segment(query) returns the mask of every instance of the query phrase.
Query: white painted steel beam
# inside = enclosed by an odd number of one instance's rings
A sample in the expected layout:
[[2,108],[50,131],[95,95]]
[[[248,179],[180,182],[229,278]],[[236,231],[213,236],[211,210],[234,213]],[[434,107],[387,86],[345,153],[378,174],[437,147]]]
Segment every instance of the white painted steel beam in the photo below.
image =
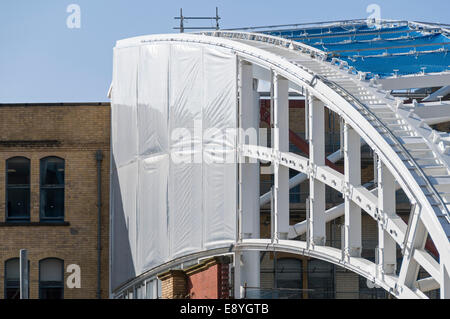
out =
[[416,114],[429,125],[431,125],[450,121],[450,101],[443,101],[441,102],[436,102],[418,103],[414,106],[411,104],[405,104],[405,106],[410,107],[412,111]]
[[317,172],[316,167],[325,165],[325,150],[324,127],[324,109],[325,107],[323,102],[314,98],[312,94],[308,94],[308,118],[309,160],[310,164],[309,169],[310,191],[309,204],[310,211],[309,218],[309,242],[314,245],[325,246],[326,238],[325,196],[325,184],[315,178]]
[[432,93],[428,96],[422,100],[422,102],[437,101],[449,94],[450,94],[450,86],[448,85],[446,86],[444,86],[441,88]]
[[429,254],[424,250],[419,249],[415,249],[413,253],[413,257],[435,280],[439,280],[440,274],[440,270],[439,263]]
[[388,219],[395,217],[396,205],[396,196],[395,179],[384,164],[378,160],[373,166],[377,165],[378,189],[378,209],[380,220],[378,223],[378,251],[377,255],[378,259],[378,274],[382,276],[385,274],[395,274],[396,268],[396,243],[388,231],[386,230],[385,223]]
[[[342,193],[346,192],[350,189],[350,200],[366,211],[377,222],[379,218],[378,211],[377,189],[369,191],[363,186],[358,185],[346,184],[344,180],[344,175],[334,170],[327,166],[317,166],[312,163],[315,179]],[[286,166],[297,171],[307,173],[311,171],[309,159],[294,153],[281,153],[275,154],[270,148],[254,145],[242,145],[242,155]],[[394,213],[391,213],[384,216],[384,227],[393,237],[400,246],[403,247],[403,242],[406,231],[406,225],[401,218]],[[344,214],[345,210],[345,203],[329,209],[325,213],[325,218],[327,222]],[[291,227],[288,238],[294,238],[303,233],[307,227],[306,220]]]
[[450,299],[450,271],[447,267],[442,261],[441,263],[440,271],[441,277],[439,278],[441,283],[440,288],[440,295],[441,299]]
[[351,257],[346,261],[341,259],[341,251],[336,248],[325,246],[318,246],[308,247],[308,243],[304,241],[280,240],[277,244],[268,239],[248,239],[237,245],[235,249],[239,249],[265,251],[277,251],[301,255],[320,259],[350,270],[370,280],[375,284],[388,291],[398,298],[407,298],[414,299],[427,297],[416,287],[412,289],[405,287],[400,291],[396,289],[396,284],[398,280],[398,276],[386,275],[382,281],[376,275],[376,265],[372,262],[366,259],[359,257]]
[[242,270],[241,263],[241,251],[236,251],[234,255],[234,281],[233,285],[234,291],[234,298],[236,299],[240,299],[244,296],[241,295],[242,291],[242,285],[241,280],[242,282],[241,273],[241,268]]
[[414,250],[417,249],[422,250],[424,249],[428,233],[421,219],[421,213],[420,206],[416,204],[413,206],[408,225],[405,241],[405,245],[403,249],[403,257],[399,275],[398,283],[399,287],[413,287],[417,279],[420,265],[414,258]]
[[417,287],[420,291],[425,292],[427,292],[433,290],[440,289],[440,285],[438,281],[431,277],[427,277],[419,280],[415,282],[415,287]]
[[[242,238],[259,238],[259,184],[260,165],[258,160],[246,157],[242,157],[240,162],[242,177],[241,185],[242,199]],[[242,61],[241,70],[241,82],[240,97],[241,123],[243,144],[249,143],[254,144],[258,144],[259,113],[259,95],[255,89],[252,74],[252,65]]]
[[[241,177],[240,190],[240,202],[242,206],[241,221],[241,239],[260,238],[259,178],[260,174],[259,161],[246,157],[242,157],[240,163],[240,171]],[[241,143],[247,143],[258,144],[259,112],[259,95],[257,91],[256,83],[253,79],[253,65],[244,61],[240,61],[240,86],[239,95],[240,125],[242,130],[240,135]],[[260,287],[260,263],[259,252],[251,251],[245,251],[240,253],[240,286]]]
[[450,81],[450,72],[443,72],[441,73],[432,73],[420,75],[416,74],[412,75],[407,75],[399,77],[391,77],[382,79],[378,79],[378,81],[382,86],[384,90],[399,90],[404,89],[417,88],[436,87],[445,86],[449,85]]
[[361,182],[361,159],[360,136],[347,124],[344,125],[344,166],[345,188],[344,192],[345,200],[345,245],[344,249],[346,257],[357,257],[361,256],[362,245],[361,216],[361,208],[356,203],[352,201],[352,195],[351,193],[354,188],[349,186],[359,186]]
[[[289,183],[289,188],[291,189],[296,186],[308,179],[308,178],[307,174],[301,173],[300,173],[290,178]],[[330,162],[335,163],[342,159],[343,157],[343,152],[340,150],[338,150],[328,156],[327,158]],[[260,196],[260,206],[262,206],[270,202],[270,192],[268,192]],[[361,146],[365,145],[366,144],[363,139],[362,141],[361,139]]]
[[[274,152],[289,152],[289,97],[288,92],[289,86],[288,81],[284,78],[274,74],[273,82],[274,84],[274,128]],[[279,165],[277,161],[274,164],[274,185],[275,197],[276,199],[274,204],[275,212],[275,239],[287,239],[289,228],[289,168],[283,165]]]

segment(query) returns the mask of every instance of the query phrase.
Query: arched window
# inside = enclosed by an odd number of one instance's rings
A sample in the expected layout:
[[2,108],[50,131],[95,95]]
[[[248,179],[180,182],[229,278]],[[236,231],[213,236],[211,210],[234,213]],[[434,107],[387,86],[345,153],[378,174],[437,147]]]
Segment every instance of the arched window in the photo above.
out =
[[56,258],[47,258],[39,261],[39,299],[63,299],[64,293],[64,264],[63,260]]
[[[5,299],[20,299],[20,258],[10,258],[5,263],[5,281],[4,279],[5,287]],[[29,260],[28,262],[28,275],[29,273]],[[28,292],[29,290],[29,284],[28,286]],[[28,277],[29,279],[29,274]]]
[[[276,261],[276,288],[280,289],[278,293],[278,298],[287,299],[285,298],[294,299],[298,299],[302,298],[302,293],[300,289],[302,289],[302,261],[298,259],[292,258],[281,258]],[[289,288],[285,290],[282,288]]]
[[40,160],[40,215],[41,221],[64,220],[64,187],[65,164],[64,159],[56,157],[47,157]]
[[6,221],[30,221],[30,160],[24,157],[14,157],[6,160]]
[[5,299],[20,299],[20,275],[19,258],[13,258],[6,261],[5,264]]

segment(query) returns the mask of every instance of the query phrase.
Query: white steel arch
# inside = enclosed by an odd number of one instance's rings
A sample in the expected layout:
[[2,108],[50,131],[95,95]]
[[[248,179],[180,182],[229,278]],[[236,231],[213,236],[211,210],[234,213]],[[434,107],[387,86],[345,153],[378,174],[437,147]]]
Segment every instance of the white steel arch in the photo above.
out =
[[[426,298],[424,292],[439,288],[442,298],[450,298],[450,247],[449,243],[450,229],[450,173],[449,147],[423,120],[413,113],[404,109],[402,103],[382,91],[376,80],[366,81],[363,74],[353,74],[352,69],[336,59],[326,63],[326,54],[319,50],[281,38],[253,33],[217,31],[198,35],[187,34],[147,36],[131,39],[132,43],[167,42],[177,42],[225,47],[234,51],[240,62],[239,83],[241,102],[245,93],[245,81],[251,81],[257,72],[244,76],[245,65],[265,70],[265,80],[269,76],[273,90],[271,97],[274,102],[274,127],[282,129],[275,133],[273,148],[239,143],[238,150],[241,156],[269,161],[275,164],[274,217],[274,227],[271,240],[245,236],[242,224],[242,202],[239,215],[240,229],[235,249],[238,255],[250,250],[269,250],[290,252],[315,257],[341,266],[361,275],[400,298]],[[291,240],[288,233],[297,228],[286,225],[286,207],[285,196],[287,177],[281,170],[287,167],[309,176],[312,191],[311,212],[307,222],[307,241]],[[311,155],[309,159],[289,152],[284,146],[287,137],[283,132],[282,124],[286,122],[288,91],[285,84],[308,95],[309,125]],[[347,169],[343,175],[325,165],[323,145],[320,140],[320,132],[323,128],[323,111],[324,105],[336,113],[346,122],[344,157]],[[345,208],[346,232],[344,250],[324,246],[323,227],[329,219],[321,202],[324,200],[324,184],[344,194],[346,199]],[[360,137],[376,152],[379,159],[378,172],[381,181],[376,190],[371,191],[360,185],[359,169],[352,165],[359,163]],[[368,213],[378,223],[380,232],[377,264],[360,257],[361,209]],[[395,180],[405,192],[413,205],[408,225],[395,213],[391,198],[395,194]],[[396,243],[402,248],[403,258],[400,272],[397,276],[392,266]],[[439,262],[425,251],[424,246],[429,234],[440,255]],[[416,281],[420,265],[429,273],[431,277]]]

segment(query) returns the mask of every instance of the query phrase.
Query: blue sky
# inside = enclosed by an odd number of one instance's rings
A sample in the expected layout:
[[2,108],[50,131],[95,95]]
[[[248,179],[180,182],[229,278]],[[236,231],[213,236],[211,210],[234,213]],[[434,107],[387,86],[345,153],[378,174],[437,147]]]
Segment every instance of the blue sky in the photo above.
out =
[[[114,0],[0,0],[0,103],[65,102],[93,102],[108,101],[106,94],[111,80],[112,66],[112,50],[116,40],[139,35],[176,32],[173,28],[178,23],[172,18],[178,14],[181,6],[185,15],[213,15],[218,5],[221,18],[221,27],[225,28],[360,18],[366,18],[369,14],[365,12],[368,5],[374,3],[380,5],[382,18],[415,20],[446,23],[450,23],[450,0],[374,0],[370,1],[344,0],[320,0],[316,1],[295,0],[260,1],[250,0],[192,0],[188,1]],[[80,6],[81,28],[68,29],[66,22],[69,15],[66,10],[70,4],[76,4]],[[187,26],[197,24],[190,21]]]

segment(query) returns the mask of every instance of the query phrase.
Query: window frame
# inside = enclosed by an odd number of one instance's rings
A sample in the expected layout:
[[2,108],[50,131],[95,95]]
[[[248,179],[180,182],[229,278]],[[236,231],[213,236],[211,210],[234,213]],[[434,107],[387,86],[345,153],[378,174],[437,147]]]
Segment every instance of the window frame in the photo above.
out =
[[[38,298],[41,299],[45,299],[43,298],[42,297],[42,289],[47,288],[61,288],[62,290],[62,294],[61,299],[64,299],[65,288],[64,277],[64,260],[60,258],[54,257],[49,257],[39,260],[38,265]],[[48,260],[56,260],[60,262],[61,262],[61,276],[62,280],[60,285],[55,285],[51,286],[51,285],[43,287],[42,284],[41,275],[42,263]]]
[[[40,159],[39,166],[39,212],[40,222],[65,222],[65,181],[66,177],[65,175],[66,163],[65,159],[57,156],[47,156]],[[53,190],[55,189],[62,189],[63,195],[63,203],[62,212],[61,216],[55,217],[51,217],[45,216],[45,210],[43,206],[42,198],[43,190]],[[43,163],[50,159],[57,159],[62,161],[64,169],[64,180],[63,184],[43,184],[43,181],[45,172],[43,172]]]
[[[5,218],[6,222],[29,222],[31,217],[31,160],[24,156],[15,156],[8,158],[5,162]],[[8,204],[9,196],[8,192],[10,188],[13,189],[24,189],[28,191],[28,208],[27,206],[28,215],[20,216],[9,216]],[[28,166],[28,184],[14,184],[14,186],[9,186],[8,175],[8,165],[10,161],[15,159],[26,159]]]
[[[19,290],[19,295],[17,299],[20,299],[20,277],[17,286],[17,288],[15,284],[14,287],[8,286],[7,273],[7,263],[10,261],[14,260],[18,260],[19,264],[19,277],[20,275],[20,258],[18,257],[13,257],[4,261],[4,299],[7,300],[7,292],[8,288],[15,288]],[[30,260],[28,260],[28,295],[30,295]]]

